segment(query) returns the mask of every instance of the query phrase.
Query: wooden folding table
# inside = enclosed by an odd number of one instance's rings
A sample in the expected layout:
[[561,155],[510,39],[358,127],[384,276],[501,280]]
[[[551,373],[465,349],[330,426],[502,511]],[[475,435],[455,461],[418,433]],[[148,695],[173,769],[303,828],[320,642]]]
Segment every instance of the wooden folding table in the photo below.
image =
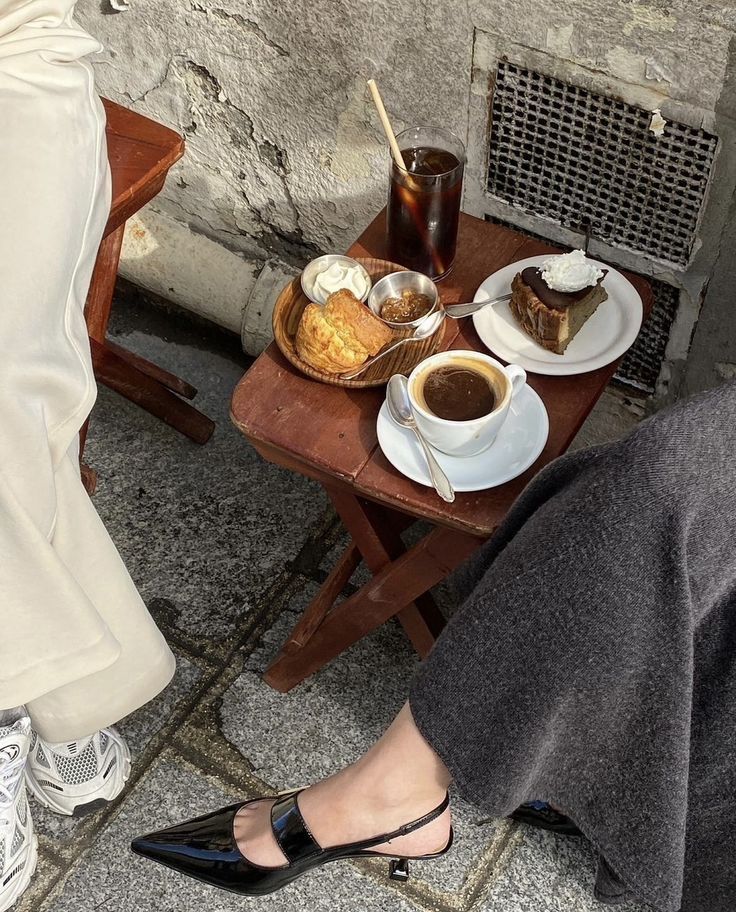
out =
[[[391,617],[397,615],[420,656],[427,654],[445,622],[429,592],[491,536],[522,489],[544,465],[564,453],[616,370],[616,362],[582,375],[555,377],[529,374],[528,382],[544,401],[550,420],[549,440],[536,463],[519,478],[487,491],[458,494],[453,504],[446,504],[431,490],[402,477],[388,462],[377,444],[376,419],[385,394],[384,389],[347,389],[319,383],[302,375],[287,362],[273,343],[244,375],[233,395],[232,420],[265,459],[321,482],[352,540],[263,677],[276,690],[287,691]],[[485,278],[506,264],[556,250],[508,229],[463,214],[460,225],[457,260],[450,275],[439,285],[444,303],[468,301]],[[348,251],[351,256],[386,257],[383,211]],[[485,350],[469,320],[446,321],[444,348]],[[362,558],[374,577],[345,601],[334,604]],[[433,527],[416,545],[406,550],[399,533],[417,519],[428,521]],[[645,316],[652,308],[651,286],[639,276],[628,275],[644,301]]]

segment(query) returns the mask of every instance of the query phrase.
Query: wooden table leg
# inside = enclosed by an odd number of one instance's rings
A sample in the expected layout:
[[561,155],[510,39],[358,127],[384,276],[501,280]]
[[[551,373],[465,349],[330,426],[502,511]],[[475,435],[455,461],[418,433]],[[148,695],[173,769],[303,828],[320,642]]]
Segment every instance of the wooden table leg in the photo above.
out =
[[[85,307],[85,318],[89,337],[104,345],[112,306],[112,302],[125,228],[124,223],[101,240],[91,279]],[[80,430],[79,450],[80,460],[83,455],[89,427],[89,417]]]
[[[196,389],[187,382],[106,338],[125,227],[124,223],[102,240],[98,253],[85,309],[85,317],[92,347],[96,379],[150,412],[197,443],[204,443],[211,437],[215,424],[199,411],[180,401],[179,395],[191,400],[196,394]],[[87,421],[80,432],[80,457],[83,451],[88,429]]]
[[333,608],[302,647],[290,653],[282,652],[265,672],[264,679],[269,685],[282,692],[286,692],[414,601],[440,582],[483,543],[482,539],[443,527],[436,527],[418,543],[394,561],[385,565],[374,577],[352,596]]
[[282,647],[283,653],[294,653],[302,649],[329,613],[338,597],[361,561],[361,555],[356,545],[352,542],[339,559],[318,593],[303,613],[299,621]]
[[[374,575],[407,550],[399,536],[406,523],[401,521],[403,515],[341,490],[328,488],[327,492],[344,525],[358,547],[369,570]],[[429,592],[425,592],[409,603],[398,613],[398,618],[419,655],[425,657],[445,624],[445,620]]]
[[195,398],[197,389],[187,382],[175,375],[142,357],[105,338],[104,343],[105,347],[140,371],[158,382],[171,391],[190,400]]
[[203,444],[211,437],[215,426],[213,421],[177,396],[163,385],[105,346],[100,344],[95,339],[90,339],[95,375],[98,380],[148,411],[197,443]]
[[84,463],[80,461],[80,472],[83,485],[89,496],[93,496],[95,492],[97,484],[97,472]]
[[112,302],[125,228],[124,223],[103,239],[99,248],[91,280],[85,308],[85,317],[89,336],[102,344],[105,340],[111,311]]

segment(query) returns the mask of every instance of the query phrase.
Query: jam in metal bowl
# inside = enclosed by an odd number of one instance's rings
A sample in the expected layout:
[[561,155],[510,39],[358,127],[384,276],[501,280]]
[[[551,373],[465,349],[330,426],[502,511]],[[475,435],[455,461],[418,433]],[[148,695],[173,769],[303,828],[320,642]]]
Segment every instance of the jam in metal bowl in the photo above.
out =
[[410,271],[402,271],[387,275],[376,283],[369,294],[367,303],[372,312],[394,329],[413,329],[439,308],[439,294],[435,283],[422,273]]

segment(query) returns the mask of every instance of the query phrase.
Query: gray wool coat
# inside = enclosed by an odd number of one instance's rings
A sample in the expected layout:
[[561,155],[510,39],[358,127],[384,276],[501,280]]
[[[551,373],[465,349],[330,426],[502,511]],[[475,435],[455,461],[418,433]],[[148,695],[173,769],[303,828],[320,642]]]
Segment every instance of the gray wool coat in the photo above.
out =
[[664,912],[732,912],[736,907],[736,491],[736,383],[731,382],[651,417],[621,442],[561,457],[540,473],[520,497],[501,528],[465,572],[466,600],[413,680],[410,703],[417,726],[449,768],[461,793],[495,815],[506,815],[525,800],[547,800],[571,816],[634,897]]

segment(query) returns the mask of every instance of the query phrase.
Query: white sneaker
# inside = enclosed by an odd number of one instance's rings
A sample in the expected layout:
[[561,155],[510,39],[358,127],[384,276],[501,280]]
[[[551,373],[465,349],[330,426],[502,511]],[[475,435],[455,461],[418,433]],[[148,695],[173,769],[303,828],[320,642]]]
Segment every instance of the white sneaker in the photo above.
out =
[[8,910],[28,887],[36,868],[37,860],[37,844],[27,800],[23,774],[31,738],[31,723],[23,708],[3,714],[3,721],[0,727],[0,912]]
[[61,743],[46,742],[33,731],[26,772],[26,783],[29,790],[40,803],[59,814],[72,815],[76,809],[86,805],[85,812],[89,812],[120,795],[129,777],[131,765],[130,752],[125,742],[116,729],[109,727],[83,739]]

